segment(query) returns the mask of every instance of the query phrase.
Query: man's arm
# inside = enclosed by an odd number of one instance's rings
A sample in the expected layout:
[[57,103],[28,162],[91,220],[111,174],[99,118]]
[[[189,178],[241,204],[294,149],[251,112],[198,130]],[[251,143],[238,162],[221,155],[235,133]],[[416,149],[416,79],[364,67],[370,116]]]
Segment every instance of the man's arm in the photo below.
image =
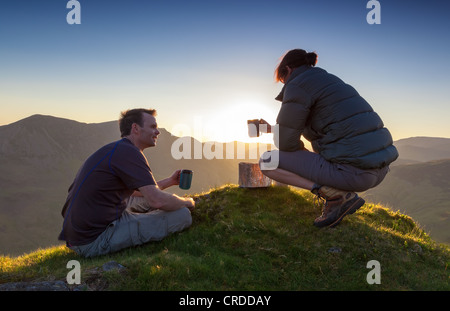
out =
[[192,212],[195,206],[195,201],[191,198],[185,198],[172,194],[162,191],[158,186],[154,185],[148,185],[138,188],[139,191],[146,200],[147,200],[151,207],[158,209],[169,211],[173,211],[185,207],[189,208]]
[[[159,181],[157,182],[159,190],[163,190],[167,188],[175,185],[179,185],[180,176],[181,170],[177,170],[169,177]],[[141,197],[143,196],[141,192],[139,191],[133,191],[135,192],[131,195]]]
[[177,170],[169,177],[165,179],[158,181],[157,183],[160,190],[163,190],[167,188],[175,185],[179,185],[180,177],[181,170]]

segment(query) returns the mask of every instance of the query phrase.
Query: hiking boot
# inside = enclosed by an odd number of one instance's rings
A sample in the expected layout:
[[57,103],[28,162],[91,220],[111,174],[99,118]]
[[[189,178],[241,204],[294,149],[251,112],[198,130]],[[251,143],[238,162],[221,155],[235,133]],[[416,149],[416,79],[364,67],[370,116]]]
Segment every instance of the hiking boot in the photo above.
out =
[[320,228],[325,227],[336,227],[346,215],[352,214],[358,210],[365,203],[364,199],[360,198],[356,193],[348,191],[343,191],[333,188],[325,186],[321,186],[320,188],[313,189],[312,192],[317,195],[317,199],[325,201],[321,216],[315,219],[314,224],[315,226]]

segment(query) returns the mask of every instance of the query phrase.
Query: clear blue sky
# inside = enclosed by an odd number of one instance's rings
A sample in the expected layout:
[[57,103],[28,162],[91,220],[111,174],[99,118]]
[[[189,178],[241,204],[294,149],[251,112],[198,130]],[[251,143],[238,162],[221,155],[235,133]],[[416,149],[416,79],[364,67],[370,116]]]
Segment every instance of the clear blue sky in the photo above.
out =
[[81,25],[69,25],[66,21],[66,0],[22,1],[2,1],[0,5],[0,125],[8,124],[33,114],[47,114],[89,123],[116,120],[121,110],[137,107],[157,108],[159,126],[171,130],[183,123],[193,131],[200,125],[202,139],[230,140],[245,137],[245,119],[261,117],[274,123],[280,104],[274,100],[283,85],[274,83],[273,73],[280,56],[290,49],[299,48],[317,52],[319,56],[318,66],[338,76],[356,88],[380,115],[396,140],[413,136],[431,136],[450,137],[450,76],[449,3],[445,1],[415,1],[381,0],[381,25],[369,25],[366,21],[366,0],[302,1],[232,1],[139,1],[133,0],[113,1],[81,0]]

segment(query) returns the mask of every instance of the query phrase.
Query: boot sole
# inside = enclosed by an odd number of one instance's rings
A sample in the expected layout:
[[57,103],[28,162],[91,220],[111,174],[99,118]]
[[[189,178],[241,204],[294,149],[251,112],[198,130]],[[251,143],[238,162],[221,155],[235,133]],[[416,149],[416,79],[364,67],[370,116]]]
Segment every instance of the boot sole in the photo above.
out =
[[338,225],[346,215],[349,215],[354,213],[361,207],[365,204],[365,200],[360,197],[358,197],[358,199],[350,205],[347,209],[336,221],[329,225],[327,226],[331,228],[332,228]]

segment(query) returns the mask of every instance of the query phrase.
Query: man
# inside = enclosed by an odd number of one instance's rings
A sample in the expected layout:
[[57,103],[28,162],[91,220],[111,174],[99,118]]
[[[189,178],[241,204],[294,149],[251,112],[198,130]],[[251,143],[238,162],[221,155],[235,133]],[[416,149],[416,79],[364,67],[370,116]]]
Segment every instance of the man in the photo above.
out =
[[[118,251],[122,249],[162,239],[171,233],[181,231],[190,226],[192,222],[190,211],[195,207],[194,199],[181,197],[162,191],[168,187],[179,184],[179,170],[174,172],[172,176],[158,182],[155,181],[146,158],[143,153],[144,148],[155,147],[159,133],[155,116],[157,111],[146,109],[132,109],[122,113],[119,122],[122,139],[104,146],[88,158],[77,174],[74,181],[69,189],[69,193],[62,212],[64,219],[63,227],[58,239],[65,240],[68,247],[85,257],[92,257]],[[144,211],[144,213],[135,213],[136,210]],[[139,208],[135,209],[133,204],[138,204]]]

